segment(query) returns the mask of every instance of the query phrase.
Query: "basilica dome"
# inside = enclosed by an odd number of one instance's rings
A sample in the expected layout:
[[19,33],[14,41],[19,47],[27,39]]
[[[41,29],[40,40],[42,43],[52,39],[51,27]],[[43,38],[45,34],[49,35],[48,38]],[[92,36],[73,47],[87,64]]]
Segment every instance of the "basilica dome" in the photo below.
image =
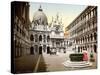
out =
[[35,12],[33,18],[33,20],[34,24],[43,25],[47,25],[48,24],[47,17],[43,11],[40,5],[40,9],[39,7],[38,11]]

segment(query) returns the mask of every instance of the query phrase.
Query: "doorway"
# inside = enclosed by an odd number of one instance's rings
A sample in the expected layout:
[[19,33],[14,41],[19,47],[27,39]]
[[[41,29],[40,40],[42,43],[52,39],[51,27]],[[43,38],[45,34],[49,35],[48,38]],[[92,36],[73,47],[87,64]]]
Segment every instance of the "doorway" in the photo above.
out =
[[42,54],[42,46],[40,46],[39,49],[39,54]]
[[32,46],[30,49],[30,54],[34,54],[34,48]]
[[47,50],[47,54],[51,53],[50,52],[50,47],[48,45]]

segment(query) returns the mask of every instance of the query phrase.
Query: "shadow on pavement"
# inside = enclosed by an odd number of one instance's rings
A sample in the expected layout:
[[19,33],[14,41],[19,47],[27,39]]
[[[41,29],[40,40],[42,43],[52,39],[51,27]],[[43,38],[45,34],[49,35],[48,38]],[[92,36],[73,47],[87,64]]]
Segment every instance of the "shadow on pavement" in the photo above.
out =
[[37,72],[47,72],[47,70],[45,69],[47,69],[44,59],[42,54],[41,57],[38,67]]
[[[17,58],[14,60],[15,64],[15,72],[16,74],[23,73],[34,73],[34,70],[36,66],[38,58],[39,58],[39,55],[28,55],[21,57]],[[46,69],[46,65],[44,61],[43,55],[41,55],[41,56],[38,67],[37,72],[47,72]]]
[[37,62],[39,55],[28,55],[21,57],[17,58],[14,60],[15,66],[15,73],[19,74],[20,73],[32,73],[33,72]]

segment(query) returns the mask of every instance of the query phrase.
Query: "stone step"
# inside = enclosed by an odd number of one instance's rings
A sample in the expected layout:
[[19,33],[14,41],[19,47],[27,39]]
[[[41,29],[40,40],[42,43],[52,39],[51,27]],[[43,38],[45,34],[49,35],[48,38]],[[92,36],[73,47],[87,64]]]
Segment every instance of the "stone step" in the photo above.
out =
[[92,65],[92,63],[88,62],[83,62],[85,61],[81,62],[75,62],[67,61],[63,63],[64,66],[69,67],[88,67]]
[[88,61],[86,62],[87,61],[75,62],[71,61],[73,62],[69,61],[67,61],[67,63],[76,64],[88,64],[89,62]]
[[89,66],[89,64],[68,64],[64,63],[65,65],[74,66]]

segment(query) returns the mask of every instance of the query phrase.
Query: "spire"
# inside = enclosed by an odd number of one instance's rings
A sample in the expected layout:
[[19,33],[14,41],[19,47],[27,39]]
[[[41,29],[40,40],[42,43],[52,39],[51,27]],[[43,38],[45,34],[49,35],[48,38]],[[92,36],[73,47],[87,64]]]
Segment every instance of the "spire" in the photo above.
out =
[[57,21],[59,18],[59,14],[57,12],[56,18],[57,16]]
[[62,23],[62,17],[61,19],[61,25]]
[[52,23],[53,21],[53,15],[52,17]]
[[40,11],[43,11],[41,7],[41,4],[38,10]]

